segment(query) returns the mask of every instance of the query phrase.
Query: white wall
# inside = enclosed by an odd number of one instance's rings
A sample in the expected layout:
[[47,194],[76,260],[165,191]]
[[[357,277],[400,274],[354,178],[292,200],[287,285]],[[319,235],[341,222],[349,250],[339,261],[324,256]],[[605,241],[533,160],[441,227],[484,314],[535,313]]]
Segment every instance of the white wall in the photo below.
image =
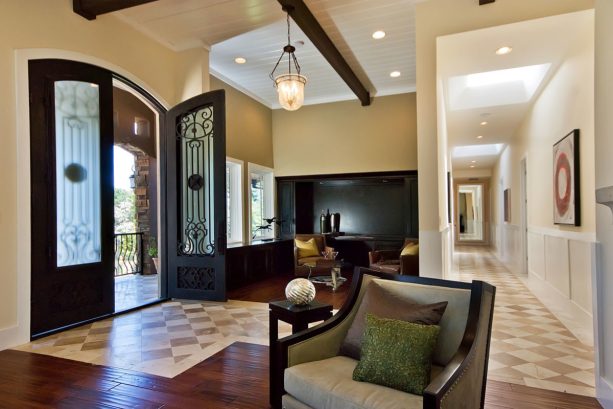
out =
[[440,36],[559,14],[587,9],[593,7],[593,0],[556,1],[552,0],[500,0],[486,6],[479,6],[476,0],[429,0],[416,4],[416,19],[417,125],[417,136],[419,191],[420,256],[420,271],[430,275],[442,276],[444,259],[451,249],[450,229],[440,227],[445,225],[446,195],[441,195],[441,184],[445,183],[439,172],[442,166],[439,144],[441,140],[438,135],[437,100],[436,39]]
[[[568,302],[578,315],[590,318],[592,310],[591,272],[593,261],[592,252],[595,240],[594,152],[594,14],[592,10],[575,13],[573,29],[577,30],[575,42],[571,45],[567,56],[537,99],[517,131],[512,142],[505,148],[493,170],[492,185],[493,206],[492,239],[498,256],[513,272],[522,273],[521,201],[520,186],[522,157],[527,159],[527,195],[528,231],[527,235],[529,286],[538,297],[540,293],[535,287],[543,287],[557,295],[556,304]],[[581,213],[582,226],[562,226],[553,224],[553,144],[576,128],[580,129]],[[503,193],[506,188],[511,190],[511,222],[503,222]],[[552,305],[552,300],[548,298],[547,305],[554,311],[562,305]]]
[[[594,316],[596,367],[596,385],[597,395],[604,408],[613,408],[613,296],[613,227],[613,217],[610,209],[598,204],[596,215],[596,232],[598,243],[598,254],[594,282]],[[609,0],[596,0],[596,52],[595,75],[596,102],[595,123],[595,144],[596,188],[613,186],[613,105],[613,48],[610,43],[613,38],[613,2]]]

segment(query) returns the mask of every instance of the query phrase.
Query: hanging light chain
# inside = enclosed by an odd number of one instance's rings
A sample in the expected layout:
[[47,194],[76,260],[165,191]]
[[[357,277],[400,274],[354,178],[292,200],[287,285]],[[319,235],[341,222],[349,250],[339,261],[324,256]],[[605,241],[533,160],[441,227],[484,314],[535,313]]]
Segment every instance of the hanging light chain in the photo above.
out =
[[286,12],[287,30],[287,36],[288,40],[287,45],[283,48],[283,52],[277,61],[272,71],[269,76],[274,82],[275,79],[274,74],[279,65],[283,58],[286,53],[288,54],[288,72],[290,76],[292,73],[292,63],[293,63],[297,74],[300,75],[301,68],[295,55],[295,47],[291,44],[290,25],[290,16],[289,12]]

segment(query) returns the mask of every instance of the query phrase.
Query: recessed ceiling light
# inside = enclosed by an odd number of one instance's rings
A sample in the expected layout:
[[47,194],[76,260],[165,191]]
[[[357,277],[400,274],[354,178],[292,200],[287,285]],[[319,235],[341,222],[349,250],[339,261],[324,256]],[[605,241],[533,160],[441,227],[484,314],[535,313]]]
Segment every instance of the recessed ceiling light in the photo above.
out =
[[375,39],[381,39],[385,37],[386,35],[387,34],[383,31],[380,30],[376,31],[372,34],[372,38]]
[[395,78],[400,76],[402,74],[398,71],[393,71],[390,73],[390,77],[391,77]]
[[248,61],[244,58],[242,57],[237,57],[234,59],[235,63],[240,64],[244,64]]
[[503,46],[496,50],[496,54],[499,55],[505,55],[510,53],[511,51],[512,53],[512,47],[508,46]]
[[488,124],[488,122],[486,121],[484,121],[479,124],[482,126],[484,126]]
[[475,168],[475,165],[470,165],[470,168]]
[[472,160],[471,163],[473,163],[473,164],[477,162],[476,160]]
[[484,136],[481,135],[477,136],[477,139],[482,139],[483,137]]

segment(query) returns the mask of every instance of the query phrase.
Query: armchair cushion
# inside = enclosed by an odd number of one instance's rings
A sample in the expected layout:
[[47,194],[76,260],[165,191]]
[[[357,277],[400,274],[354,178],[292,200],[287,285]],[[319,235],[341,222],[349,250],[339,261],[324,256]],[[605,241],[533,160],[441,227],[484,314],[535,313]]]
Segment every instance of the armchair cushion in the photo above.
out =
[[409,244],[403,248],[400,254],[400,257],[409,255],[414,256],[420,255],[419,254],[419,244]]
[[432,361],[432,356],[440,330],[437,325],[422,325],[398,320],[379,318],[371,314],[367,314],[366,321],[366,328],[363,341],[361,358],[353,373],[353,380],[373,383],[414,394],[422,395],[425,388],[430,382],[430,376]]
[[295,238],[295,244],[298,249],[298,259],[302,259],[308,257],[316,257],[320,256],[320,252],[316,242],[314,238],[312,238],[307,241],[303,241]]
[[423,396],[408,394],[397,390],[374,384],[354,381],[351,377],[358,361],[344,356],[337,356],[328,359],[306,363],[288,368],[284,373],[284,384],[287,394],[283,399],[285,408],[294,408],[299,406],[286,404],[286,400],[296,400],[311,408],[324,409],[353,409],[357,408],[372,409],[414,409],[423,407]]
[[360,359],[361,348],[366,321],[366,314],[369,313],[381,318],[389,318],[426,325],[437,325],[440,321],[447,307],[447,302],[443,301],[432,304],[421,305],[410,299],[402,296],[402,293],[390,291],[377,282],[373,280],[366,288],[366,292],[353,321],[341,346],[339,353],[356,359]]

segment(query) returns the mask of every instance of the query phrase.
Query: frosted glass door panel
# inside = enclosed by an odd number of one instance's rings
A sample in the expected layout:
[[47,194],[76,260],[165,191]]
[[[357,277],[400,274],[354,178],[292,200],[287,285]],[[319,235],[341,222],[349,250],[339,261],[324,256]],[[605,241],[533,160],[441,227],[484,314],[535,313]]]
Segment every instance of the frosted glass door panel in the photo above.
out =
[[96,84],[77,81],[56,81],[54,89],[55,93],[55,123],[57,222],[57,266],[62,267],[101,262],[101,229],[100,142],[99,89]]

